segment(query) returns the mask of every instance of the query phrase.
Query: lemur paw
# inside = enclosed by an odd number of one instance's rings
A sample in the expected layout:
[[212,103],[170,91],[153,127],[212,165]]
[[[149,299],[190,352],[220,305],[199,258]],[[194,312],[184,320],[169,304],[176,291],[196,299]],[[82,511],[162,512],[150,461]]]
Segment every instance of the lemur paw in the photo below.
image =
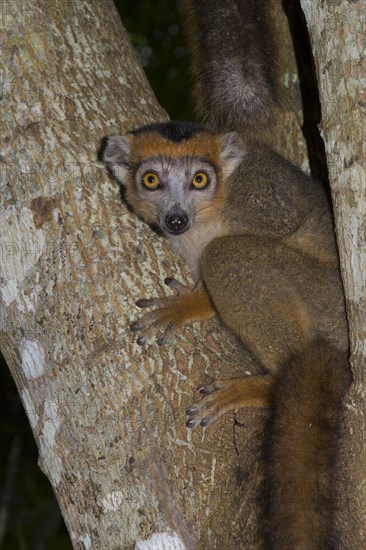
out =
[[[147,299],[141,299],[136,302],[136,305],[141,308],[147,308],[156,306],[158,309],[146,314],[138,320],[132,323],[130,327],[133,332],[142,332],[137,339],[138,345],[144,345],[156,336],[159,347],[165,344],[172,338],[174,331],[186,323],[190,313],[187,309],[188,302],[187,297],[194,292],[189,288],[173,278],[166,278],[164,282],[168,286],[176,291],[176,296],[158,297]],[[158,336],[157,336],[160,331],[164,331]]]
[[193,429],[198,426],[207,427],[211,425],[229,409],[225,408],[228,397],[225,393],[225,386],[231,381],[222,381],[218,380],[212,384],[199,388],[199,393],[204,396],[202,400],[187,408],[186,412],[187,416],[186,427]]
[[217,380],[213,384],[201,387],[198,391],[204,396],[201,401],[189,407],[186,411],[188,417],[186,424],[188,428],[194,428],[198,426],[207,427],[211,425],[223,415],[230,411],[236,410],[242,407],[254,406],[257,407],[269,407],[271,403],[271,394],[274,378],[267,374],[262,375],[253,375],[241,378],[225,380]]

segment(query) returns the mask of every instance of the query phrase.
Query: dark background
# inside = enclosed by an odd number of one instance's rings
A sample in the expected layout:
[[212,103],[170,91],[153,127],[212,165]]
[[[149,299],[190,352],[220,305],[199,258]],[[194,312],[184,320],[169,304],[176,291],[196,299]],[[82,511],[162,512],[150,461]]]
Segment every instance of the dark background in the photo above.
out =
[[[46,550],[68,550],[72,548],[66,529],[50,484],[37,465],[38,451],[25,413],[14,383],[4,360],[0,355],[0,434],[1,438],[0,453],[0,547],[6,550]],[[173,119],[192,119],[191,105],[188,98],[189,90],[188,62],[182,30],[182,22],[176,0],[115,0],[132,42],[138,53],[151,85],[160,103]]]

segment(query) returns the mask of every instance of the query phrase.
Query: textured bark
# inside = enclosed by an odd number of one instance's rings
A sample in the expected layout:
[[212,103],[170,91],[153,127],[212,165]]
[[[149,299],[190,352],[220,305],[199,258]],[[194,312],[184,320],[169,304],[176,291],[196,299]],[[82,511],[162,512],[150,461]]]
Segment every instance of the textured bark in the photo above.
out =
[[[216,321],[186,329],[164,350],[153,344],[145,348],[137,346],[128,326],[139,314],[133,303],[141,296],[167,293],[162,283],[166,275],[190,282],[185,269],[164,242],[122,205],[117,188],[96,158],[100,137],[166,118],[153,96],[111,1],[100,2],[12,2],[3,5],[3,76],[1,178],[2,204],[1,235],[2,254],[1,277],[2,322],[1,347],[18,387],[38,445],[41,468],[49,478],[59,502],[75,548],[147,548],[152,547],[183,548],[258,548],[256,495],[261,482],[260,447],[265,411],[248,410],[226,417],[210,430],[191,433],[185,427],[185,407],[193,402],[195,388],[204,382],[256,372],[257,367],[236,342]],[[295,64],[287,30],[280,46],[287,61],[283,63],[282,81],[285,98],[273,144],[303,166],[305,147],[300,133],[301,111]],[[276,20],[283,34],[287,22],[278,11]]]
[[222,376],[228,378],[256,371],[255,363],[243,353],[238,343],[216,321],[184,330],[167,349],[137,346],[127,325],[140,314],[133,302],[141,296],[167,293],[161,282],[167,274],[189,282],[186,271],[164,242],[121,204],[118,189],[96,158],[100,137],[166,118],[148,86],[112,2],[22,2],[18,1],[3,4],[3,75],[1,178],[2,202],[1,234],[2,242],[1,286],[2,314],[1,347],[17,385],[39,448],[40,466],[50,480],[57,497],[75,548],[148,548],[153,545],[171,548],[218,548],[255,547],[257,520],[255,500],[261,477],[259,462],[261,433],[266,412],[252,410],[226,417],[210,430],[191,433],[185,427],[185,409],[193,400],[196,386]]
[[341,492],[342,510],[340,525],[344,548],[359,549],[366,547],[366,359],[366,152],[365,148],[366,64],[365,50],[366,42],[365,1],[361,0],[351,2],[344,0],[333,0],[328,2],[309,0],[301,0],[310,33],[318,78],[322,111],[322,133],[325,143],[340,255],[349,324],[351,354],[354,382],[348,397],[345,421],[345,433],[343,455],[345,471],[341,477]]

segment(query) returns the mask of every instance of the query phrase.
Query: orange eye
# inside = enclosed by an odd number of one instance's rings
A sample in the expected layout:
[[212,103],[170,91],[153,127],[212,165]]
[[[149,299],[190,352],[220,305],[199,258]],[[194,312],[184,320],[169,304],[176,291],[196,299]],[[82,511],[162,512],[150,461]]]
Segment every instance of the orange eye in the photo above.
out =
[[159,177],[153,172],[148,172],[142,177],[142,182],[145,187],[150,190],[154,190],[159,186],[160,180],[159,182]]
[[208,184],[209,183],[209,179],[206,173],[202,172],[197,172],[199,173],[196,173],[192,181],[192,183],[193,187],[200,190],[205,188]]

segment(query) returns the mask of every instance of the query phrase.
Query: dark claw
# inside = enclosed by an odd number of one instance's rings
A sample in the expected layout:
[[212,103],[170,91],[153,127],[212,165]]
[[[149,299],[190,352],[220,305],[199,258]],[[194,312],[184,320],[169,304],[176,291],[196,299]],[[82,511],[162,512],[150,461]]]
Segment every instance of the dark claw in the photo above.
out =
[[135,332],[141,329],[142,328],[140,323],[139,321],[135,321],[137,322],[133,322],[130,326],[130,329],[134,332]]
[[210,387],[208,386],[204,386],[198,389],[199,393],[201,393],[203,395],[208,395],[213,392],[212,391]]
[[157,340],[158,345],[161,346],[163,345],[170,340],[173,334],[174,328],[174,322],[171,321],[167,326],[163,334],[159,336],[159,337]]
[[138,337],[136,341],[138,345],[142,346],[146,344],[147,342],[147,337],[146,335],[142,335]]
[[193,405],[186,409],[186,414],[189,416],[191,416],[197,413],[198,411],[198,407],[195,405]]
[[209,419],[208,418],[204,418],[200,423],[200,424],[202,427],[206,427],[209,423]]
[[184,285],[175,279],[173,278],[169,278],[169,277],[164,280],[165,284],[171,288],[176,290],[178,294],[182,292],[187,289],[186,288],[185,285]]
[[141,308],[145,308],[150,306],[151,304],[151,300],[149,299],[140,299],[136,301],[136,305]]
[[159,336],[157,340],[157,344],[160,346],[162,346],[166,343],[167,339],[165,335],[164,334],[160,336]]
[[195,425],[195,420],[193,419],[188,419],[186,422],[187,429],[188,428],[193,428]]

